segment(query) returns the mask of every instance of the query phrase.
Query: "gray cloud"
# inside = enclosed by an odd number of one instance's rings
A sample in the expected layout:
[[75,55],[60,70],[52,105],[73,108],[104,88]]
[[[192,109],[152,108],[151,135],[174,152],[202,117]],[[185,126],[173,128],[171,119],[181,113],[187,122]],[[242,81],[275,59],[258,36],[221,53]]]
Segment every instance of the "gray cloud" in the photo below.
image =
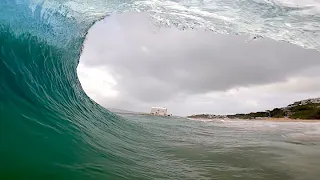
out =
[[[303,77],[310,81],[308,87],[298,89],[295,93],[307,91],[316,93],[320,87],[320,82],[314,82],[312,78],[320,78],[320,53],[313,50],[308,50],[283,42],[278,42],[267,39],[256,40],[247,43],[248,37],[231,35],[220,35],[202,31],[180,31],[176,29],[166,29],[156,30],[149,20],[143,14],[125,14],[114,17],[109,17],[97,24],[90,30],[80,62],[86,66],[95,67],[104,66],[109,73],[116,79],[117,85],[113,88],[120,93],[117,102],[112,102],[108,100],[102,101],[110,106],[129,107],[139,103],[143,107],[158,103],[175,106],[179,106],[177,102],[182,99],[187,99],[191,96],[214,92],[222,92],[232,88],[260,86],[277,83],[284,83],[282,90],[288,91],[299,83],[286,87],[285,82],[294,77]],[[273,90],[277,89],[275,84]]]

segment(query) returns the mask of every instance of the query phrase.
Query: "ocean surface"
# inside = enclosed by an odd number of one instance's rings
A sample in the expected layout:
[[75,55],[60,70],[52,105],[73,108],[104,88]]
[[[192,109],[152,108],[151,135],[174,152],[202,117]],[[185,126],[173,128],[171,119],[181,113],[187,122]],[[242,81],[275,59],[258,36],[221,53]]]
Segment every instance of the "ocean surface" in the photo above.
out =
[[250,34],[254,39],[265,38],[287,42],[309,49],[320,50],[320,0],[180,0],[165,1],[156,0],[0,0],[0,179],[151,179],[278,179],[317,180],[320,176],[320,160],[319,123],[289,123],[234,121],[196,121],[180,118],[166,118],[112,113],[91,100],[82,89],[76,71],[87,32],[94,23],[109,15],[131,11],[146,13],[157,27],[175,27],[182,30],[187,29],[202,28],[219,34]]

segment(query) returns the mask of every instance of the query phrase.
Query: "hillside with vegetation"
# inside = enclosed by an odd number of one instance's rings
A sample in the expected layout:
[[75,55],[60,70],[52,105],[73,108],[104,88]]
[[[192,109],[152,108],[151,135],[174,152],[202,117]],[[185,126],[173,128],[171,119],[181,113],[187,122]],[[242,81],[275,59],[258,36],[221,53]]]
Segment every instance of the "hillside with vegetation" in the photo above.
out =
[[239,114],[220,116],[222,115],[204,114],[199,114],[188,116],[190,118],[201,118],[205,119],[224,118],[230,118],[245,119],[268,118],[266,117],[275,118],[285,118],[285,117],[293,119],[320,119],[320,98],[313,98],[315,99],[310,99],[299,101],[282,108],[275,108],[272,110],[268,110],[260,112],[253,112],[245,114]]

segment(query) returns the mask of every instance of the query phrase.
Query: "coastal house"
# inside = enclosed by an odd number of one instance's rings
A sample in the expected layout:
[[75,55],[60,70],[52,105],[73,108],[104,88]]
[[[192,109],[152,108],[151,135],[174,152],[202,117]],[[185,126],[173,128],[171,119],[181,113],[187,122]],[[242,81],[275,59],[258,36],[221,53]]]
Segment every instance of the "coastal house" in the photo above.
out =
[[151,110],[150,114],[154,115],[163,116],[168,116],[167,112],[167,108],[161,107],[152,107]]

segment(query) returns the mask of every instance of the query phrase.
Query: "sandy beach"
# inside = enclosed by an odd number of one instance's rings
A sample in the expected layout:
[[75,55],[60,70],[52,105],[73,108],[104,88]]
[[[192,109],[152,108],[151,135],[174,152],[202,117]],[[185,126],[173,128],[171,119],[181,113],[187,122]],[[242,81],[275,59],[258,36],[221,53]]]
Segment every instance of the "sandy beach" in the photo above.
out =
[[[319,119],[298,119],[282,118],[264,118],[248,119],[234,119],[226,118],[223,120],[238,120],[255,121],[264,121],[281,122],[306,122],[315,123],[319,123],[320,121]],[[221,120],[219,119],[212,119],[196,118],[187,118],[191,120],[197,120],[208,121]]]
[[267,121],[280,122],[309,122],[313,123],[316,122],[320,122],[320,120],[318,119],[299,119],[283,118],[259,118],[255,119],[252,120],[263,120]]

